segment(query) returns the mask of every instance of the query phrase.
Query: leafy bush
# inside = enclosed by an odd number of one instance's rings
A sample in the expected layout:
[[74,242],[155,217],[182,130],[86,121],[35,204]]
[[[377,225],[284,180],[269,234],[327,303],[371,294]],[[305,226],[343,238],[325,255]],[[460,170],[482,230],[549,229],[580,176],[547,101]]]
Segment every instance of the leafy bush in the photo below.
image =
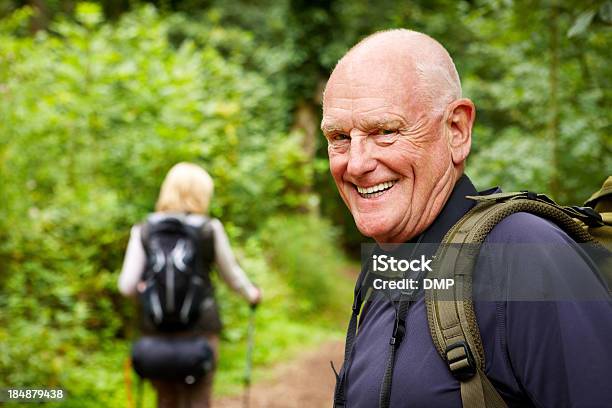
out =
[[[261,50],[235,49],[227,55],[226,44],[249,35],[216,25],[213,18],[200,24],[196,36],[183,15],[162,16],[150,5],[125,14],[115,23],[104,22],[98,5],[83,2],[76,7],[75,21],[59,16],[48,30],[25,36],[30,12],[26,7],[0,22],[0,149],[0,170],[5,181],[0,184],[0,313],[0,386],[60,386],[68,389],[67,406],[119,406],[125,399],[122,368],[134,333],[134,305],[117,294],[116,283],[131,225],[151,211],[163,176],[174,163],[185,160],[198,163],[208,169],[216,183],[212,214],[223,219],[233,243],[243,243],[242,256],[245,268],[260,283],[266,294],[266,305],[259,314],[259,337],[266,346],[258,348],[255,358],[258,363],[270,362],[298,345],[331,333],[322,323],[295,321],[286,308],[292,286],[267,263],[267,256],[276,259],[260,242],[257,230],[273,214],[303,207],[312,175],[300,147],[299,138],[287,134],[288,101],[275,95],[275,84],[255,70],[242,66],[236,54]],[[219,376],[224,387],[237,383],[243,362],[246,309],[242,301],[221,286],[219,296],[227,323],[224,341],[226,353]],[[296,218],[285,234],[321,233],[325,231],[300,229]],[[253,45],[246,42],[234,41],[233,47]]]
[[[262,240],[267,256],[274,267],[288,283],[293,291],[286,305],[297,318],[307,315],[319,315],[341,310],[349,304],[351,295],[348,283],[355,268],[349,268],[344,255],[339,249],[339,233],[327,221],[315,216],[281,216],[272,217],[262,231]],[[329,271],[340,271],[346,273],[338,275]]]

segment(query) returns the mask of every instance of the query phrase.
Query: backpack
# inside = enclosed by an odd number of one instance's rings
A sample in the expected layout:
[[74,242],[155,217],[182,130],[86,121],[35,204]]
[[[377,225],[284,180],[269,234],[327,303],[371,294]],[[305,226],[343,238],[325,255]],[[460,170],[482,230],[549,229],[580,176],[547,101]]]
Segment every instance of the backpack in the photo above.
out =
[[213,370],[215,364],[214,357],[214,352],[206,338],[200,335],[182,336],[164,336],[154,335],[142,337],[133,344],[131,356],[134,370],[141,378],[166,381],[177,383],[192,384],[196,383]]
[[204,300],[213,296],[213,291],[209,275],[214,256],[214,245],[212,231],[209,227],[209,219],[202,217],[197,226],[187,222],[186,215],[174,214],[170,215],[152,214],[141,228],[141,237],[146,256],[146,266],[142,277],[146,287],[140,294],[140,301],[145,320],[157,330],[163,332],[171,332],[191,330],[200,317],[200,306]]
[[[476,257],[463,254],[461,250],[464,244],[480,244],[497,224],[509,215],[519,212],[526,212],[550,220],[578,243],[589,243],[612,250],[612,177],[608,177],[602,188],[585,202],[585,206],[562,207],[544,195],[530,192],[501,193],[479,196],[467,196],[478,203],[454,225],[444,238],[443,244],[458,244],[459,250],[446,251],[446,246],[441,246],[441,258],[445,258],[434,270],[435,278],[455,278],[454,301],[448,301],[448,291],[443,297],[441,289],[428,289],[425,294],[429,327],[434,344],[454,377],[460,381],[463,406],[473,408],[506,407],[505,402],[484,374],[485,361],[483,348],[473,306],[471,286]],[[612,276],[603,276],[611,284]]]
[[612,233],[611,229],[612,223],[612,176],[607,178],[600,190],[596,192],[585,202],[585,206],[593,208],[602,218],[603,226],[588,227],[589,234],[595,238],[600,243],[606,247],[610,251],[612,251]]

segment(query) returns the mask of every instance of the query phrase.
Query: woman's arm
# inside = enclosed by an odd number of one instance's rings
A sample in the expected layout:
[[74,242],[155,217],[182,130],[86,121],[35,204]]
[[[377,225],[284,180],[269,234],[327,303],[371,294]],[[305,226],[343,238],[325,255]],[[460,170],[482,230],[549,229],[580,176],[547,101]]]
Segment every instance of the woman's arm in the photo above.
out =
[[210,222],[214,234],[215,258],[221,276],[228,285],[237,292],[241,294],[246,300],[252,303],[257,303],[260,295],[258,290],[250,281],[242,269],[238,264],[235,258],[223,226],[219,220],[214,219]]
[[131,230],[130,237],[124,259],[122,270],[119,278],[118,285],[119,291],[125,296],[135,296],[137,292],[137,285],[140,280],[145,267],[145,252],[141,242],[140,229],[140,225],[134,225]]

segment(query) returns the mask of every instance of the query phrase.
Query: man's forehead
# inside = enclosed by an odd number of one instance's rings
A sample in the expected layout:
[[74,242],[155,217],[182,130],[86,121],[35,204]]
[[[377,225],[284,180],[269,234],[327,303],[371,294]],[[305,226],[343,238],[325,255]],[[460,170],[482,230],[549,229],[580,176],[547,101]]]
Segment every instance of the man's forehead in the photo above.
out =
[[409,82],[414,73],[414,66],[409,58],[398,58],[386,53],[373,53],[371,54],[361,53],[358,55],[350,55],[343,59],[334,70],[330,79],[330,83],[336,83],[342,85],[350,85],[358,91],[364,87],[388,89],[398,87],[403,82]]
[[328,120],[323,122],[335,122],[334,118],[339,119],[350,111],[361,116],[362,114],[381,115],[391,110],[406,108],[411,105],[411,98],[414,97],[410,79],[404,74],[390,63],[386,64],[342,64],[338,66],[330,78],[326,88],[323,104],[325,113]]
[[325,97],[326,101],[342,99],[377,99],[381,98],[386,99],[393,98],[394,94],[396,93],[397,87],[375,80],[361,83],[356,81],[334,82],[330,82],[327,87]]
[[410,58],[405,55],[399,55],[378,50],[360,50],[346,56],[335,68],[328,82],[325,93],[324,104],[332,99],[341,98],[380,98],[393,99],[392,103],[402,103],[397,98],[407,93],[413,85],[415,73],[414,66]]

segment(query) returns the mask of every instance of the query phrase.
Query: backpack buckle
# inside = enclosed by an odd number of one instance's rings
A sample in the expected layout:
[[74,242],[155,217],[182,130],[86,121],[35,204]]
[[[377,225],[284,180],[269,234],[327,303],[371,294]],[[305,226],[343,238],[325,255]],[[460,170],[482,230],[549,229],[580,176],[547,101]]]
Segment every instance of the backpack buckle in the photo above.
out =
[[534,192],[526,190],[521,190],[521,193],[523,193],[525,197],[526,198],[530,200],[537,200],[538,196],[538,194]]
[[455,378],[460,381],[465,381],[476,375],[477,366],[475,360],[468,344],[464,341],[459,341],[446,346],[446,356],[450,371]]
[[360,291],[355,294],[354,299],[352,306],[352,311],[353,313],[358,315],[362,305],[361,293]]
[[405,326],[405,321],[404,319],[396,318],[393,333],[390,339],[390,340],[389,344],[393,346],[394,345],[401,343],[404,337],[406,331]]
[[572,206],[571,208],[578,213],[584,217],[580,219],[586,224],[591,227],[596,227],[604,225],[603,219],[601,215],[591,207]]

